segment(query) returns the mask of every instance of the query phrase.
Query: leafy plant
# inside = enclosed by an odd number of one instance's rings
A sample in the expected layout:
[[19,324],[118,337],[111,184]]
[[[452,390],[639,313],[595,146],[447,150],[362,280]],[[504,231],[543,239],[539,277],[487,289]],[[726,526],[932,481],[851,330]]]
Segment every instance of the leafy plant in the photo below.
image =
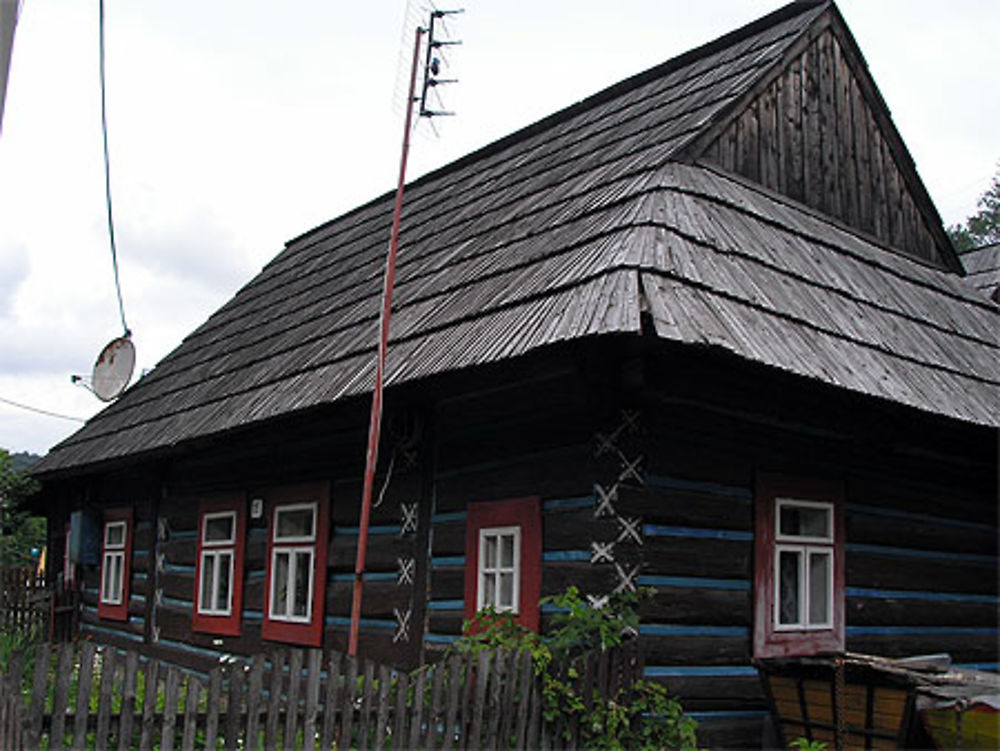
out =
[[826,751],[827,747],[827,743],[816,740],[809,740],[803,737],[799,737],[789,743],[790,746],[798,751]]
[[[463,622],[463,636],[451,647],[462,654],[477,654],[487,649],[530,650],[536,675],[540,679],[544,717],[550,724],[563,719],[564,736],[569,740],[571,721],[578,720],[583,747],[590,749],[632,750],[675,749],[691,750],[697,747],[696,722],[685,715],[678,699],[669,696],[665,687],[657,682],[639,680],[600,700],[593,700],[590,709],[576,687],[580,674],[570,661],[576,656],[594,650],[607,650],[621,645],[639,626],[638,604],[646,592],[611,594],[603,608],[592,607],[575,587],[569,587],[564,593],[544,598],[541,603],[555,605],[556,611],[547,634],[539,635],[517,624],[511,613],[496,613],[492,608],[482,611],[473,619]],[[564,678],[556,674],[555,665],[562,665]]]

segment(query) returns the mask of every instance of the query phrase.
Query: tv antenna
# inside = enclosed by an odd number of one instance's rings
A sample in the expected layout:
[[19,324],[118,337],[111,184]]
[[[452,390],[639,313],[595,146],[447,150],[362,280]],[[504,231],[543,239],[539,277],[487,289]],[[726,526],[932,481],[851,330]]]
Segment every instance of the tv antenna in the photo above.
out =
[[[359,536],[357,549],[348,650],[349,656],[356,656],[357,651],[373,487],[377,462],[382,413],[383,389],[396,261],[398,251],[401,217],[413,114],[416,108],[418,117],[431,118],[454,113],[428,108],[428,94],[440,85],[454,83],[455,79],[440,79],[443,49],[461,42],[445,41],[435,37],[447,16],[459,14],[463,10],[447,10],[431,9],[428,14],[428,24],[415,27],[398,180],[394,201],[392,226],[384,276],[376,365],[361,504]],[[423,69],[423,81],[420,96],[415,96],[422,41],[425,33],[428,37]]]

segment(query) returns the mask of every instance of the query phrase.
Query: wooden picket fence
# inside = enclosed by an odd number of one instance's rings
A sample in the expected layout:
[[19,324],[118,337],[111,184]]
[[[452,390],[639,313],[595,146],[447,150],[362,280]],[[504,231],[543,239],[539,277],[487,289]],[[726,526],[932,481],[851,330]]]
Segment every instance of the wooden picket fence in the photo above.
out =
[[0,568],[0,632],[10,635],[33,636],[44,639],[49,623],[49,595],[44,573],[38,572],[33,566]]
[[[23,655],[15,655],[0,681],[0,749],[14,751],[33,749],[183,749],[339,749],[435,749],[576,748],[580,730],[570,722],[545,722],[539,684],[529,652],[498,651],[465,657],[457,655],[409,674],[333,652],[282,650],[214,668],[206,676],[126,652],[85,642],[38,648],[32,665],[26,665]],[[589,654],[575,662],[575,678],[586,703],[617,692],[641,676],[641,658],[634,644],[614,650]],[[561,668],[563,678],[569,675],[568,665]]]

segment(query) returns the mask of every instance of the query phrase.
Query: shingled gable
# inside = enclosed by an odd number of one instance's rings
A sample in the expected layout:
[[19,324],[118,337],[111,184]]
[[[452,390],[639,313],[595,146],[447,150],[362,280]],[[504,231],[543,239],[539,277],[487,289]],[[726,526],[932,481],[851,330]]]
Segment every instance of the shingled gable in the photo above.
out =
[[[512,358],[548,345],[597,335],[642,333],[645,313],[658,337],[707,346],[826,383],[971,423],[997,424],[997,310],[943,269],[953,266],[936,215],[833,4],[796,2],[746,27],[638,75],[415,182],[408,190],[388,370],[389,385]],[[135,456],[341,400],[370,389],[383,257],[391,210],[388,194],[289,242],[284,251],[124,396],[59,445],[37,467],[42,474]],[[870,116],[869,145],[879,139],[882,171],[873,170],[873,180],[894,185],[893,200],[907,205],[905,230],[856,208],[867,194],[856,168],[852,184],[848,159],[824,174],[824,184],[844,185],[835,204],[811,208],[795,199],[795,186],[741,158],[730,163],[721,146],[759,111],[783,80],[836,44],[857,78],[849,93]]]

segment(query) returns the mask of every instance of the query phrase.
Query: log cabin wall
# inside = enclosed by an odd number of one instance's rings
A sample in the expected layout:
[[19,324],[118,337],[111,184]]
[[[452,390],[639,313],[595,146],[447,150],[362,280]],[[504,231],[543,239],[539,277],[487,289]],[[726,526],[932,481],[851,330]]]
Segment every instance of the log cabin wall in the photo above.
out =
[[736,367],[724,357],[651,359],[642,411],[644,483],[621,494],[623,514],[642,518],[644,563],[639,583],[657,590],[644,609],[641,630],[648,676],[663,680],[701,723],[702,743],[728,747],[759,743],[767,708],[753,665],[754,515],[755,477],[762,471],[841,479],[845,484],[846,650],[896,657],[948,651],[957,664],[997,670],[998,630],[996,432],[913,415],[793,379]]
[[[849,54],[830,27],[816,37],[782,69],[703,151],[700,158],[726,168],[870,234],[886,244],[915,257],[948,268],[939,245],[945,242],[938,217],[919,186],[915,195],[906,176],[915,172],[911,162],[905,169],[898,160],[909,158],[904,149],[895,148],[884,130],[893,128],[887,117],[880,117],[871,105],[872,98],[880,100],[858,55]],[[936,220],[933,227],[928,222],[928,210]],[[860,66],[864,77],[855,75]]]

